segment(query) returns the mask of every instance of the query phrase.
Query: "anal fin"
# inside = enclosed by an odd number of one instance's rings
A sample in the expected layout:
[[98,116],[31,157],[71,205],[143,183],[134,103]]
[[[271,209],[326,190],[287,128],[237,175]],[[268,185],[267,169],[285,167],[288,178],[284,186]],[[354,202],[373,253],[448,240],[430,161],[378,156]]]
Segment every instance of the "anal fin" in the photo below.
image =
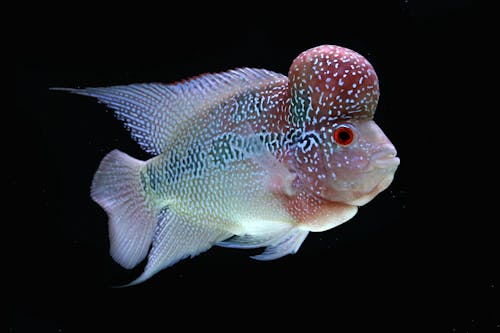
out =
[[147,264],[142,275],[128,285],[134,285],[143,282],[161,270],[173,265],[179,261],[188,257],[193,257],[209,249],[217,243],[231,236],[230,233],[215,228],[202,221],[191,221],[177,214],[172,210],[168,208],[164,208],[160,214],[154,235],[152,247],[149,253]]

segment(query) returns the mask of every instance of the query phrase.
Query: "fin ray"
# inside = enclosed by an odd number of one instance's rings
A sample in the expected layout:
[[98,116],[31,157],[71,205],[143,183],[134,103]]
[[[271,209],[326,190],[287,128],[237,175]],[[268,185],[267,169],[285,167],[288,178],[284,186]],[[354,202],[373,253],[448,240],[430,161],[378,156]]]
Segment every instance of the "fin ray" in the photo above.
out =
[[265,261],[277,259],[289,254],[294,254],[296,253],[307,236],[310,231],[295,228],[280,237],[272,244],[268,246],[262,254],[251,256],[251,258],[258,260]]
[[221,247],[243,249],[251,249],[268,246],[278,237],[280,236],[275,233],[270,234],[260,235],[248,235],[248,234],[240,236],[236,235],[218,243],[216,245]]
[[155,214],[149,208],[143,195],[138,172],[145,162],[137,160],[117,150],[113,150],[104,157],[94,177],[91,188],[91,197],[96,202],[107,212],[109,219],[110,254],[117,262],[126,268],[132,268],[145,258],[153,237],[154,228],[156,224]]

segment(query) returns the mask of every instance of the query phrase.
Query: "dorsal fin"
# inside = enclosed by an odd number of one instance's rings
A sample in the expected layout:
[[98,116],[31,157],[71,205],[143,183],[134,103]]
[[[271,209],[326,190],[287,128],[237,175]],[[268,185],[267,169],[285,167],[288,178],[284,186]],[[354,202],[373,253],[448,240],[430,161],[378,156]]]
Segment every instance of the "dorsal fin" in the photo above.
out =
[[198,114],[214,107],[230,97],[275,81],[287,80],[287,76],[263,69],[241,68],[217,74],[205,74],[177,84],[168,84],[152,83],[79,89],[65,88],[57,88],[53,90],[62,90],[77,94],[94,97],[114,110],[117,118],[123,121],[126,128],[130,130],[132,136],[144,150],[154,155],[161,154],[172,137],[176,135],[175,128]]

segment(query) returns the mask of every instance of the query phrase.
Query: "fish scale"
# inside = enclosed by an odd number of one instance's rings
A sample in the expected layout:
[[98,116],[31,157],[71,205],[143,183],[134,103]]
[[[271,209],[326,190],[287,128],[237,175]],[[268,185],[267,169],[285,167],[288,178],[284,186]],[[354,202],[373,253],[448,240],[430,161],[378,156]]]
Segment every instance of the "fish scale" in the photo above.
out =
[[[257,218],[269,220],[282,220],[286,213],[279,200],[266,191],[262,183],[254,180],[268,178],[267,165],[258,162],[261,154],[266,153],[279,155],[284,144],[275,139],[285,137],[282,132],[267,132],[263,135],[255,130],[266,125],[268,117],[263,117],[264,114],[283,114],[281,109],[288,97],[283,91],[280,81],[266,85],[266,90],[252,91],[237,95],[205,112],[203,116],[196,119],[181,131],[171,146],[169,153],[161,155],[151,161],[147,169],[153,170],[141,178],[150,184],[151,179],[161,182],[163,186],[147,187],[148,196],[161,207],[168,205],[181,214],[189,214],[192,220],[198,220],[200,216],[223,223],[234,234],[242,233],[242,225],[248,222],[259,208],[270,206]],[[210,177],[210,184],[203,183],[204,177]],[[265,139],[275,137],[274,143]],[[209,127],[203,127],[203,124],[213,124]],[[287,218],[287,222],[293,222],[292,218]]]
[[115,149],[104,157],[94,177],[91,188],[91,196],[109,215],[110,255],[125,268],[132,268],[147,256],[148,260],[144,272],[130,284],[143,282],[159,271],[187,257],[192,257],[216,245],[243,249],[265,247],[263,254],[252,257],[259,260],[272,260],[298,251],[309,232],[325,231],[351,219],[358,209],[390,185],[399,162],[394,147],[373,120],[379,94],[378,79],[371,64],[356,52],[339,46],[323,45],[302,52],[293,62],[287,76],[263,69],[241,68],[217,74],[206,74],[174,84],[149,83],[85,89],[60,88],[56,89],[96,98],[111,108],[143,149],[154,156],[147,161],[139,161]]

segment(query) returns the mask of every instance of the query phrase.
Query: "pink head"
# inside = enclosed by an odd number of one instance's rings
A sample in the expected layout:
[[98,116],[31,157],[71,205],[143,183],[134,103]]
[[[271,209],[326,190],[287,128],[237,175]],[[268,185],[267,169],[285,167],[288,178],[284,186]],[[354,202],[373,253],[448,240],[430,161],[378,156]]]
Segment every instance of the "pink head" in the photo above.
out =
[[372,119],[375,112],[379,96],[378,78],[371,64],[361,55],[351,50],[338,46],[324,45],[304,51],[292,63],[289,74],[291,105],[289,121],[300,131],[300,137],[290,151],[291,163],[298,173],[300,185],[315,195],[324,199],[358,206],[367,203],[380,192],[389,186],[399,163],[394,146]]

